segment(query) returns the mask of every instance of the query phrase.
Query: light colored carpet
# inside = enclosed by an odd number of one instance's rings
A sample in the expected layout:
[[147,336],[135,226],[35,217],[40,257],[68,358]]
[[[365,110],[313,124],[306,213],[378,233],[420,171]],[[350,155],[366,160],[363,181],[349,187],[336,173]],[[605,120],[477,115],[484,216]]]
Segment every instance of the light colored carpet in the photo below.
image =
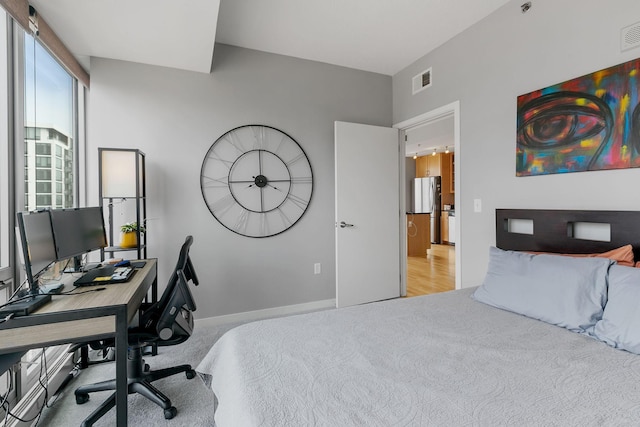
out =
[[[179,427],[186,426],[193,427],[214,425],[213,392],[205,386],[198,376],[188,381],[183,373],[153,382],[156,387],[170,398],[172,403],[178,410],[177,416],[170,420],[165,420],[163,410],[145,398],[136,394],[128,395],[128,424],[132,426],[156,426]],[[53,404],[51,408],[45,408],[38,425],[50,427],[62,427],[77,426],[110,395],[111,391],[92,393],[89,402],[78,406],[75,401],[74,390],[81,385],[113,378],[115,374],[115,363],[111,362],[92,366],[84,370],[63,389],[60,396]],[[154,370],[186,363],[191,364],[194,369],[207,353],[211,346],[223,333],[240,324],[236,323],[210,328],[199,328],[197,324],[192,337],[183,344],[169,347],[160,347],[158,356],[145,356],[145,360]],[[116,412],[113,408],[94,425],[98,427],[115,426]]]

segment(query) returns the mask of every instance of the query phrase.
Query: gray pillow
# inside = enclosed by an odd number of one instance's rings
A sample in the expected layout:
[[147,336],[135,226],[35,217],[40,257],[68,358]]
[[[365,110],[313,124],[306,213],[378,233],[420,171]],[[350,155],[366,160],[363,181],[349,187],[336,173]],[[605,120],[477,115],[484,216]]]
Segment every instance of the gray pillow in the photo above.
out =
[[537,319],[581,333],[591,333],[596,322],[602,318],[603,310],[607,300],[607,276],[608,270],[613,261],[603,258],[577,258],[545,254],[533,254],[502,250],[491,246],[488,271],[483,284],[473,293],[473,298],[486,304]]
[[615,265],[610,268],[609,275],[609,281],[608,300],[604,310],[603,318],[596,323],[593,336],[614,347],[626,350],[633,353],[640,354],[640,269]]

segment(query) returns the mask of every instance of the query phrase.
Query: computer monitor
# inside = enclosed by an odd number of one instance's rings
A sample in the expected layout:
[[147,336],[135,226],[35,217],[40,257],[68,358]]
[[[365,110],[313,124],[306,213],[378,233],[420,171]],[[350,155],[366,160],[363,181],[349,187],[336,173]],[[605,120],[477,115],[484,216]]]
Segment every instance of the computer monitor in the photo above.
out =
[[103,215],[101,207],[84,207],[86,208],[64,209],[51,210],[51,220],[56,248],[57,260],[63,260],[73,257],[77,257],[89,252],[106,247],[107,243],[106,234]]
[[21,212],[17,213],[17,219],[24,262],[27,279],[31,289],[37,288],[37,283],[39,275],[57,260],[57,254],[51,220],[50,211],[39,211],[35,212]]
[[0,308],[0,316],[11,314],[18,316],[29,314],[44,304],[51,300],[51,295],[41,295],[39,289],[38,278],[47,268],[57,260],[57,256],[51,220],[50,211],[22,212],[16,213],[20,243],[22,251],[25,271],[29,285],[28,293]]

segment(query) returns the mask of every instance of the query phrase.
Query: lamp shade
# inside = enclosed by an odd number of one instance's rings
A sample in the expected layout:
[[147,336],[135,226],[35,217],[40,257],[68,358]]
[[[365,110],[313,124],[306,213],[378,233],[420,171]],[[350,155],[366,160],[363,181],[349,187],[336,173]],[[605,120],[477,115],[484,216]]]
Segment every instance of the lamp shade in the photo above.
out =
[[136,174],[141,174],[143,169],[142,167],[143,155],[139,150],[131,149],[113,149],[99,148],[102,197],[111,198],[120,198],[135,197],[138,195],[136,185],[142,185],[141,179],[136,180]]

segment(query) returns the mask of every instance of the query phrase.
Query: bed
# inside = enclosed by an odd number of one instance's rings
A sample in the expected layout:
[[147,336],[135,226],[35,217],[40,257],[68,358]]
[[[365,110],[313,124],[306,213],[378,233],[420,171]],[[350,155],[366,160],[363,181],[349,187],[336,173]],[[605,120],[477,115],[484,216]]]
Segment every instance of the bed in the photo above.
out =
[[[620,265],[607,256],[562,257],[538,252],[597,254],[614,250],[614,257],[620,256],[620,247],[631,248],[631,259],[640,246],[640,212],[500,210],[496,212],[497,249],[492,247],[487,277],[479,287],[433,295],[395,300],[249,323],[231,330],[218,341],[195,370],[215,394],[216,426],[510,426],[514,425],[577,426],[636,426],[640,419],[640,319],[634,310],[640,300],[640,269]],[[610,231],[609,241],[585,240],[574,235],[580,224],[606,224]],[[511,232],[511,222],[531,221],[533,233]],[[513,281],[513,273],[523,279]]]

